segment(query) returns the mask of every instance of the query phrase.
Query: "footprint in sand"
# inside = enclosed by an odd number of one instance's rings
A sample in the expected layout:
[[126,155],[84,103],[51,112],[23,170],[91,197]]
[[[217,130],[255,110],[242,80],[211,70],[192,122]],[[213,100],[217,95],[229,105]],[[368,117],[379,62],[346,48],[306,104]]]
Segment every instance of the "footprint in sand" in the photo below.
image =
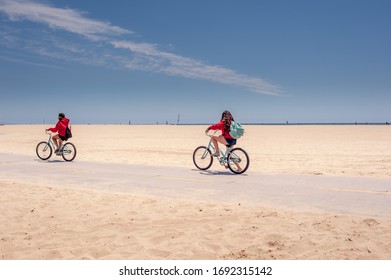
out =
[[362,221],[364,222],[363,223],[370,227],[373,226],[375,226],[381,224],[374,219],[366,219]]

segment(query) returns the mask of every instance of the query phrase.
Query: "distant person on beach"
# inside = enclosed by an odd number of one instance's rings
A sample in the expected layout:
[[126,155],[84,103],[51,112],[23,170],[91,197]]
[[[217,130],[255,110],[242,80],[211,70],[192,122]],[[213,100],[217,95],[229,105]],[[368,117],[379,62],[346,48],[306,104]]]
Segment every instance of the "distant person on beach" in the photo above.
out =
[[218,147],[218,143],[219,143],[223,144],[229,148],[235,145],[236,145],[236,139],[234,139],[230,134],[229,135],[231,122],[235,120],[234,119],[232,115],[229,111],[224,111],[221,118],[220,122],[210,126],[206,129],[206,133],[208,133],[210,129],[211,130],[221,130],[222,134],[218,136],[212,136],[212,138],[213,144],[216,150],[216,151],[213,155],[213,156],[218,157],[220,156],[219,148]]
[[59,113],[58,117],[58,121],[55,127],[46,129],[46,131],[50,131],[54,133],[59,132],[53,136],[52,139],[57,149],[55,151],[56,155],[60,154],[61,146],[62,148],[62,143],[63,141],[67,141],[68,139],[66,136],[66,128],[67,128],[70,121],[70,120],[66,118],[64,113]]

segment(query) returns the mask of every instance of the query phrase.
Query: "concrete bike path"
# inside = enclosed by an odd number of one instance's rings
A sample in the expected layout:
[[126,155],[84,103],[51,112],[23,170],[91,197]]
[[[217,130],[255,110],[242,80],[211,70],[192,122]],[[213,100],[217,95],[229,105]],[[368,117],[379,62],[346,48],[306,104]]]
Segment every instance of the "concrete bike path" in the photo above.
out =
[[47,161],[41,161],[35,156],[0,153],[0,181],[22,183],[60,187],[84,188],[122,193],[144,194],[150,196],[173,198],[180,198],[197,201],[234,203],[244,205],[256,205],[280,208],[284,207],[302,211],[321,210],[339,214],[348,214],[391,218],[391,180],[366,178],[279,174],[274,175],[251,172],[251,165],[248,172],[242,175],[235,175],[216,163],[207,171],[200,171],[194,167],[186,168],[89,162],[82,161],[64,162],[61,157],[53,157]]

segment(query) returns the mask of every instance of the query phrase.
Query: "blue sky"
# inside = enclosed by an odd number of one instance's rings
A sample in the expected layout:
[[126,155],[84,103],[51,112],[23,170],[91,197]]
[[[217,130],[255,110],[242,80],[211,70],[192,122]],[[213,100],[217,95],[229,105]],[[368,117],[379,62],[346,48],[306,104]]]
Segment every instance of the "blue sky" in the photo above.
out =
[[108,1],[82,0],[0,0],[0,123],[55,123],[58,112],[65,112],[74,123],[163,123],[174,123],[180,113],[182,123],[212,123],[218,120],[223,110],[229,109],[236,119],[243,122],[391,122],[391,1],[371,0],[328,0],[321,1],[299,0],[245,0],[187,0],[114,0]]

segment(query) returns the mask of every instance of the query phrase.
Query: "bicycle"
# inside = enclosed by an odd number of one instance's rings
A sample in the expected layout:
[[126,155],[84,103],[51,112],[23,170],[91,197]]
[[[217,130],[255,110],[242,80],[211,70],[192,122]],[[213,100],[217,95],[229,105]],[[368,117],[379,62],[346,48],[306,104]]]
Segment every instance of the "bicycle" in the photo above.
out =
[[[230,169],[233,173],[238,174],[242,174],[248,169],[250,162],[249,156],[245,150],[241,148],[227,148],[225,154],[219,147],[220,156],[218,159],[220,164]],[[203,170],[207,170],[212,166],[213,162],[213,154],[217,151],[212,143],[212,137],[216,132],[212,135],[205,133],[210,139],[208,146],[200,146],[195,149],[193,153],[193,162],[198,169]]]
[[[49,134],[49,138],[47,142],[43,141],[39,143],[36,147],[36,153],[39,158],[43,160],[47,160],[48,159],[52,156],[53,150],[54,149],[55,151],[55,146],[53,141],[52,139],[52,135],[51,133],[46,131],[46,134]],[[58,154],[59,155],[61,154],[63,159],[66,161],[71,161],[75,158],[77,153],[76,148],[72,143],[68,142],[68,143],[63,144]]]

